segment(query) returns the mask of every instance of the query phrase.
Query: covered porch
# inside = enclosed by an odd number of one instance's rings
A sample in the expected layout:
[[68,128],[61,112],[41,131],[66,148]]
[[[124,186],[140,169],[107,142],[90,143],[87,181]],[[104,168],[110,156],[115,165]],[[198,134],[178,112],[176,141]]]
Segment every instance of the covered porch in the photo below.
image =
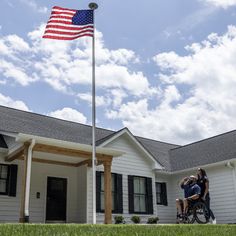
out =
[[[92,199],[91,182],[92,148],[90,145],[79,144],[33,136],[20,134],[16,141],[23,144],[8,154],[4,160],[9,163],[17,160],[20,164],[20,170],[21,174],[18,179],[20,187],[19,222],[35,222],[38,218],[41,223],[48,222],[91,223],[91,210]],[[104,223],[108,224],[112,223],[112,204],[111,181],[111,171],[112,161],[114,157],[120,156],[124,154],[116,150],[101,148],[97,148],[96,157],[97,160],[96,165],[103,165],[104,169],[104,192],[105,200],[104,204],[105,208]],[[37,218],[37,214],[41,216]]]

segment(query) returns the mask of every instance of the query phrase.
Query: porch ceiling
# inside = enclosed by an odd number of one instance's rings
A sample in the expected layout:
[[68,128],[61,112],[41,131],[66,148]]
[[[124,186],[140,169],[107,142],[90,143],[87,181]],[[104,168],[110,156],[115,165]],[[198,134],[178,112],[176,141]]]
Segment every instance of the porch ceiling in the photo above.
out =
[[51,153],[50,154],[36,151],[33,153],[33,157],[44,160],[48,160],[64,162],[73,163],[80,163],[80,162],[85,160],[85,158],[76,157],[72,157],[64,155],[60,155]]

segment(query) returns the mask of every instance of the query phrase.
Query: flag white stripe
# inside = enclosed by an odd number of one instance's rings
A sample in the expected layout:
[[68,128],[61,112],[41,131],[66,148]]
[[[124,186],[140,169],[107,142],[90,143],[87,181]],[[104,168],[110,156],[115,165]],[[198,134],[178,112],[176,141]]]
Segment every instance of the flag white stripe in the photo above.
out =
[[60,23],[49,23],[46,25],[51,27],[50,28],[54,26],[60,26],[74,28],[82,27],[93,26],[93,24],[81,25],[71,25]]
[[66,10],[53,8],[52,11],[55,12],[62,12],[72,14],[76,13],[76,10]]
[[72,33],[77,31],[92,30],[94,29],[92,28],[83,28],[79,30],[77,29],[72,29],[74,30],[68,29],[62,29],[54,27],[49,27],[45,30],[52,30],[64,32],[72,32]]
[[54,19],[51,19],[47,22],[50,23],[54,23],[52,21],[56,20],[59,21],[72,22],[72,19],[68,19],[60,18],[57,19],[53,18]]

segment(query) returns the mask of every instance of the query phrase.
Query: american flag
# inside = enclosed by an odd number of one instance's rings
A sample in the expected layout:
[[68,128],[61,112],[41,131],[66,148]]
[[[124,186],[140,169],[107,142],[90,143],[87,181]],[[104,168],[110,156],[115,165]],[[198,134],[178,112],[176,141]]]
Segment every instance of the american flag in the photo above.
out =
[[76,10],[54,6],[52,9],[51,15],[46,27],[43,37],[44,38],[54,39],[61,40],[72,40],[76,39],[80,37],[87,36],[93,37],[94,32],[93,15],[93,10]]

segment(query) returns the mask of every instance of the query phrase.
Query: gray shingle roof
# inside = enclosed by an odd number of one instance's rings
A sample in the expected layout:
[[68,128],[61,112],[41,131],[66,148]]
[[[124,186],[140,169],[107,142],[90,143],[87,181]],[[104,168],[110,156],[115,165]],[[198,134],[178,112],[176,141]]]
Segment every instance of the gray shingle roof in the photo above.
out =
[[218,162],[232,159],[236,158],[236,130],[225,133],[203,140],[187,145],[183,146],[170,150],[170,157],[171,171],[177,171],[195,167],[204,165]]
[[159,141],[152,140],[141,137],[136,137],[139,142],[149,151],[156,160],[159,163],[163,166],[164,166],[166,171],[171,171],[171,167],[169,155],[169,150],[180,146],[177,145],[166,143]]
[[[0,130],[10,132],[17,133],[21,133],[39,136],[61,140],[72,142],[77,142],[82,144],[86,144],[90,145],[92,142],[92,130],[91,126],[81,124],[67,121],[50,117],[29,112],[22,111],[6,107],[0,106]],[[98,128],[96,130],[96,139],[99,140],[115,132],[114,131]]]
[[[135,137],[157,161],[159,163],[165,167],[165,171],[169,171],[169,172],[187,169],[203,165],[236,158],[236,130],[184,146],[180,146],[153,140],[141,137]],[[72,142],[91,145],[92,141],[92,130],[91,126],[63,120],[29,112],[22,111],[2,106],[0,106],[0,131],[29,134],[39,136]],[[104,142],[120,131],[114,131],[100,128],[96,128],[96,144],[98,145]],[[0,147],[5,145],[7,143],[0,137]]]

